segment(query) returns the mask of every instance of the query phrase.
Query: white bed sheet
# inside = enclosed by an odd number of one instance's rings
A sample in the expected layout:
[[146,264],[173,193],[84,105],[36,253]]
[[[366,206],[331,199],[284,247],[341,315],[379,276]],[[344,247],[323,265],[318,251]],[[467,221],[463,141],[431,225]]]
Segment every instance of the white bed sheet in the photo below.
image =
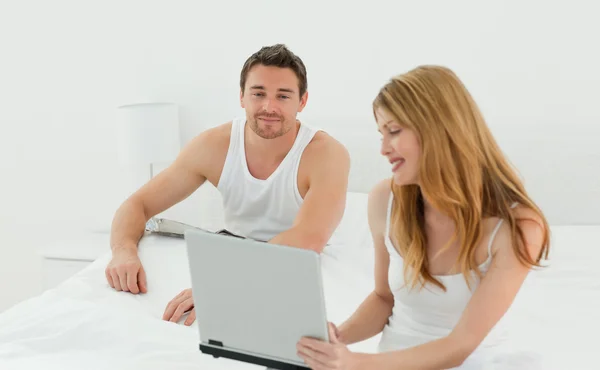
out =
[[[184,241],[178,239],[150,236],[143,239],[140,245],[140,255],[148,277],[148,293],[140,295],[114,291],[108,287],[104,275],[104,268],[110,258],[109,254],[97,260],[90,266],[58,287],[19,304],[0,315],[0,369],[139,369],[248,369],[261,367],[224,359],[216,359],[200,353],[198,349],[199,338],[196,325],[190,327],[161,321],[165,305],[181,290],[190,286],[190,281]],[[324,257],[323,264],[324,282],[327,293],[328,314],[330,319],[338,322],[351,313],[351,311],[372,288],[369,280],[357,276],[348,276],[348,266],[342,266],[334,258]],[[375,347],[366,343],[357,347],[368,350]],[[343,275],[349,278],[340,280]]]
[[[261,367],[224,359],[214,359],[198,351],[198,334],[196,325],[189,327],[162,321],[161,317],[167,302],[183,289],[189,287],[189,274],[185,246],[182,240],[159,237],[146,237],[141,241],[140,255],[148,276],[148,294],[138,295],[114,291],[107,286],[103,269],[110,258],[108,254],[58,287],[19,304],[0,315],[0,369],[168,369],[249,369]],[[600,256],[600,226],[584,227],[554,227],[552,265],[548,270],[532,273],[505,319],[517,337],[512,340],[513,347],[526,350],[540,358],[544,369],[597,369],[595,339],[600,331],[600,322],[596,319],[600,306],[600,273],[596,266]],[[349,316],[372,289],[373,255],[369,246],[335,244],[328,247],[323,256],[323,272],[328,318],[338,324]],[[375,352],[379,335],[369,340],[350,347],[354,350]]]

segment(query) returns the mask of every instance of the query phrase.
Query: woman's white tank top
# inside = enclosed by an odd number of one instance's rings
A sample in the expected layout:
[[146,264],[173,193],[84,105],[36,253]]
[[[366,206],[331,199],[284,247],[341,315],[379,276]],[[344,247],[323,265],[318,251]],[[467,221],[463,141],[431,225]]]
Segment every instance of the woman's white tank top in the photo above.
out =
[[[388,323],[383,331],[379,345],[379,352],[399,350],[419,345],[448,335],[458,322],[463,312],[479,283],[476,273],[472,271],[473,281],[470,290],[462,273],[451,275],[440,275],[434,276],[443,283],[446,288],[446,292],[434,285],[429,283],[419,290],[419,285],[412,289],[405,286],[403,266],[403,259],[395,248],[390,237],[390,223],[393,200],[393,193],[391,193],[388,205],[385,238],[385,243],[389,256],[389,265],[388,280],[394,299],[394,307]],[[480,368],[489,359],[486,348],[492,348],[500,345],[505,334],[501,327],[497,327],[488,336],[471,357],[461,368],[468,368],[469,363],[477,362],[476,368]],[[494,228],[487,247],[488,257],[479,267],[483,275],[487,272],[492,259],[491,248],[496,235],[503,221],[501,219]],[[484,357],[478,356],[478,352],[487,352]]]

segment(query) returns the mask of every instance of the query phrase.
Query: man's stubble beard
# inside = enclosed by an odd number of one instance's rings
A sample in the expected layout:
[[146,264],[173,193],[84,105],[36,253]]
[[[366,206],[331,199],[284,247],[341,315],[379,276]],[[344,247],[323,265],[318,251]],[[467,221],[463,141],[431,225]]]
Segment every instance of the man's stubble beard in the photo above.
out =
[[260,137],[266,139],[274,139],[280,137],[284,135],[290,131],[293,125],[287,125],[287,121],[283,117],[277,116],[271,116],[265,118],[272,118],[276,117],[280,120],[279,123],[281,125],[279,131],[266,131],[262,129],[259,125],[257,115],[250,121],[250,126],[253,131]]

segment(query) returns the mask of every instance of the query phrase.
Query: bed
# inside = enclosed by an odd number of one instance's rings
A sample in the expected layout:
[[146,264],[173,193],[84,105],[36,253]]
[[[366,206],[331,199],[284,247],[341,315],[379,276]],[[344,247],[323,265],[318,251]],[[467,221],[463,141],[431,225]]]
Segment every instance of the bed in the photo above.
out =
[[[260,367],[224,359],[216,359],[198,352],[198,329],[160,320],[166,304],[183,289],[191,286],[184,242],[179,239],[148,235],[140,241],[140,255],[148,276],[148,294],[137,295],[111,290],[105,279],[104,269],[110,258],[107,239],[107,253],[85,269],[55,288],[19,304],[0,314],[0,369],[165,369],[248,369]],[[513,305],[502,321],[512,329],[511,347],[517,352],[537,358],[544,369],[599,369],[594,338],[600,330],[597,314],[600,307],[600,271],[596,266],[600,256],[600,223],[598,219],[598,173],[588,172],[588,178],[577,193],[569,194],[570,200],[553,196],[560,193],[559,186],[569,181],[555,172],[556,183],[532,189],[550,215],[552,238],[551,264],[546,269],[531,273]],[[366,140],[369,134],[359,134],[345,142],[353,158],[346,212],[342,223],[321,257],[328,319],[337,324],[349,316],[373,288],[373,250],[366,220],[367,192],[378,179],[388,175],[388,166],[377,156],[377,139]],[[526,178],[540,179],[547,174],[536,165],[545,153],[532,153],[525,144],[514,156],[529,161],[520,163]],[[353,351],[375,352],[379,336],[350,347]],[[203,204],[204,209],[210,209],[207,217],[214,217],[217,203],[216,197],[211,205]],[[568,225],[569,220],[576,224],[583,217],[591,225]],[[196,205],[172,208],[197,211]],[[519,157],[519,151],[528,155]]]
[[[15,306],[0,315],[0,369],[27,369],[31,368],[62,369],[88,368],[93,369],[127,369],[202,368],[209,369],[258,368],[254,366],[224,359],[217,360],[198,352],[198,333],[195,325],[188,327],[178,324],[162,321],[161,317],[167,302],[183,289],[191,286],[184,240],[154,235],[145,235],[140,242],[140,257],[148,274],[148,294],[138,295],[115,291],[108,286],[104,276],[104,269],[110,258],[110,251],[82,271],[55,288]],[[369,264],[357,266],[347,262],[356,260],[353,255],[369,256],[368,250],[344,245],[344,238],[340,236],[337,242],[329,246],[322,260],[329,318],[337,322],[348,316],[372,288],[372,280],[367,274]],[[370,341],[354,347],[370,352],[377,343]]]
[[[198,350],[198,333],[195,325],[190,327],[162,321],[161,317],[166,303],[176,294],[190,285],[184,241],[178,239],[149,235],[140,242],[140,256],[147,272],[149,292],[143,295],[134,295],[109,289],[104,276],[104,268],[111,257],[109,252],[90,266],[57,287],[17,305],[0,315],[0,369],[166,369],[249,369],[257,366],[202,355]],[[543,369],[572,369],[597,368],[593,334],[600,332],[600,325],[596,319],[600,301],[600,273],[595,264],[599,257],[600,226],[553,226],[553,264],[545,270],[531,273],[505,320],[514,328],[512,347],[538,357],[543,363]],[[348,317],[373,287],[373,258],[370,244],[353,244],[341,238],[339,242],[329,245],[323,253],[322,262],[328,319],[338,323]],[[350,347],[355,351],[375,352],[377,337]],[[578,245],[578,253],[572,253],[572,245]]]

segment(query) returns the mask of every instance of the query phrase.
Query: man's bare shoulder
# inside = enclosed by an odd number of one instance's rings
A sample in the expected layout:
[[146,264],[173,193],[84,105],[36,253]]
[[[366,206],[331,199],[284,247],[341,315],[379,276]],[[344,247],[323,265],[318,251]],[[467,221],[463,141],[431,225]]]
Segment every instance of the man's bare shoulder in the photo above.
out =
[[350,159],[349,154],[345,147],[331,136],[323,132],[319,131],[314,136],[303,152],[300,162],[300,166],[298,172],[298,186],[302,197],[311,186],[315,182],[321,183],[326,182],[332,184],[336,184],[337,191],[346,193],[350,168]]
[[224,146],[228,148],[231,134],[232,121],[208,129],[198,134],[189,142],[187,146],[190,150],[197,151],[204,151],[213,150]]
[[208,129],[195,136],[193,139],[188,142],[180,154],[178,161],[189,170],[205,177],[213,184],[217,183],[225,161],[229,147],[232,123],[228,122]]
[[332,136],[322,131],[318,131],[314,136],[310,143],[306,147],[304,155],[305,159],[313,163],[322,163],[335,162],[339,165],[343,165],[347,164],[349,167],[350,159],[349,152],[345,146]]

